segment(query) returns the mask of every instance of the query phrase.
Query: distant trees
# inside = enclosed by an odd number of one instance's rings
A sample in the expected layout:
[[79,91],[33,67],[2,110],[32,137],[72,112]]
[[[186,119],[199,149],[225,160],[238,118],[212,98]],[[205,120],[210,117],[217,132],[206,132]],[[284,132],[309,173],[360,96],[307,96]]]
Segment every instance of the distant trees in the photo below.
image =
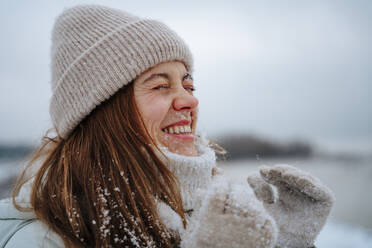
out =
[[33,147],[32,146],[22,145],[8,145],[0,144],[0,159],[15,159],[22,158],[29,154],[33,149]]
[[293,141],[285,143],[281,143],[267,140],[250,135],[245,134],[241,135],[232,135],[221,137],[216,139],[216,142],[226,150],[228,154],[226,158],[231,160],[235,159],[252,158],[262,157],[266,158],[273,157],[288,157],[292,156],[301,157],[310,157],[312,154],[312,150],[311,145],[307,143],[302,141]]

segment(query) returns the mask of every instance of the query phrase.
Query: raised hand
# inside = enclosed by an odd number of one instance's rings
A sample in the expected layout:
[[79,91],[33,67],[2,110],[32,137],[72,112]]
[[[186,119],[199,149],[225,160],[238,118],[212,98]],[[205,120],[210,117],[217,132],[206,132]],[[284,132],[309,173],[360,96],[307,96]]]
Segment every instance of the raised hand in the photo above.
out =
[[263,248],[269,248],[274,247],[277,235],[277,230],[275,222],[272,217],[268,215],[261,202],[258,201],[253,192],[249,187],[243,185],[229,184],[223,178],[215,179],[214,184],[208,191],[199,211],[193,214],[192,218],[186,231],[182,238],[181,248],[227,248],[244,248],[248,247]]
[[279,230],[279,234],[276,247],[297,248],[313,247],[315,239],[324,225],[329,214],[334,201],[334,197],[331,191],[316,178],[307,173],[296,168],[286,165],[278,165],[271,167],[264,166],[260,169],[260,173],[250,175],[247,180],[250,185],[253,189],[258,199],[262,201],[266,210],[275,220]]

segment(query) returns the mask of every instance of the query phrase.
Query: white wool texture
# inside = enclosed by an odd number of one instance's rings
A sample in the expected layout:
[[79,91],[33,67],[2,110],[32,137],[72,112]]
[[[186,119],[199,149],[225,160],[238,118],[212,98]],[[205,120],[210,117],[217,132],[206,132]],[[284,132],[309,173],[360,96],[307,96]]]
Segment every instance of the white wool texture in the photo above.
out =
[[143,72],[160,63],[177,60],[184,63],[187,70],[191,73],[193,61],[191,52],[183,40],[173,31],[164,24],[156,20],[144,19],[122,11],[98,5],[80,5],[66,10],[58,17],[54,25],[52,33],[51,62],[51,75],[52,97],[50,103],[50,115],[55,128],[60,137],[66,138],[73,129],[98,105],[113,95],[124,86],[131,82]]
[[195,141],[199,155],[194,157],[181,155],[169,152],[166,148],[162,148],[162,152],[166,157],[159,153],[160,156],[165,164],[179,180],[182,196],[183,206],[186,211],[189,210],[199,208],[201,203],[201,199],[204,195],[204,191],[211,185],[212,179],[212,171],[216,165],[216,160],[215,153],[208,145],[206,140],[202,137],[197,137]]
[[157,204],[158,208],[158,212],[161,220],[166,227],[177,234],[179,234],[183,233],[183,224],[181,219],[179,215],[167,204],[163,202],[158,202]]
[[247,185],[229,184],[223,177],[219,176],[214,179],[213,183],[207,192],[200,209],[193,214],[188,227],[182,235],[181,248],[195,248],[199,247],[208,248],[223,248],[228,247],[241,248],[246,247],[269,248],[274,247],[277,235],[277,230],[275,222],[272,217],[268,215],[261,203],[257,199],[251,189]]

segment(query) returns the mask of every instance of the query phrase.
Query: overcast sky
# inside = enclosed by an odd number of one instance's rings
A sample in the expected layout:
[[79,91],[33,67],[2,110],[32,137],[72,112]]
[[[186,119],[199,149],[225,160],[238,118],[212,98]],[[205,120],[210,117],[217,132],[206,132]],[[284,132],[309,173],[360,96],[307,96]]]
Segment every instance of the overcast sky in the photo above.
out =
[[213,135],[242,131],[274,138],[330,139],[372,141],[372,47],[372,0],[334,1],[177,1],[82,1],[0,0],[0,142],[37,142],[51,125],[48,109],[51,94],[49,65],[50,35],[54,19],[64,8],[83,3],[97,3],[125,10],[144,17],[149,17],[163,21],[183,37],[193,52],[195,61],[194,77],[200,104],[200,128]]

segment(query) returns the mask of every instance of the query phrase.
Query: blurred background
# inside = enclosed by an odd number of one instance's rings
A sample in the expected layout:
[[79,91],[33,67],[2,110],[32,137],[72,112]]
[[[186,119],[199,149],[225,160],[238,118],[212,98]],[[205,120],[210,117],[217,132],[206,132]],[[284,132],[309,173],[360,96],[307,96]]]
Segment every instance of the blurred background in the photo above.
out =
[[51,95],[50,82],[50,35],[55,18],[64,8],[85,3],[101,4],[127,11],[137,15],[163,21],[182,36],[193,52],[195,63],[194,78],[200,105],[199,129],[227,150],[228,154],[220,158],[220,164],[231,179],[244,183],[247,175],[263,164],[270,165],[285,163],[307,170],[318,177],[334,191],[337,201],[330,218],[317,240],[318,247],[372,247],[372,113],[371,97],[372,93],[372,1],[367,0],[259,1],[188,1],[184,2],[168,1],[83,1],[1,0],[0,8],[0,198],[9,196],[14,180],[25,164],[24,157],[40,144],[40,139],[51,126],[48,110]]

